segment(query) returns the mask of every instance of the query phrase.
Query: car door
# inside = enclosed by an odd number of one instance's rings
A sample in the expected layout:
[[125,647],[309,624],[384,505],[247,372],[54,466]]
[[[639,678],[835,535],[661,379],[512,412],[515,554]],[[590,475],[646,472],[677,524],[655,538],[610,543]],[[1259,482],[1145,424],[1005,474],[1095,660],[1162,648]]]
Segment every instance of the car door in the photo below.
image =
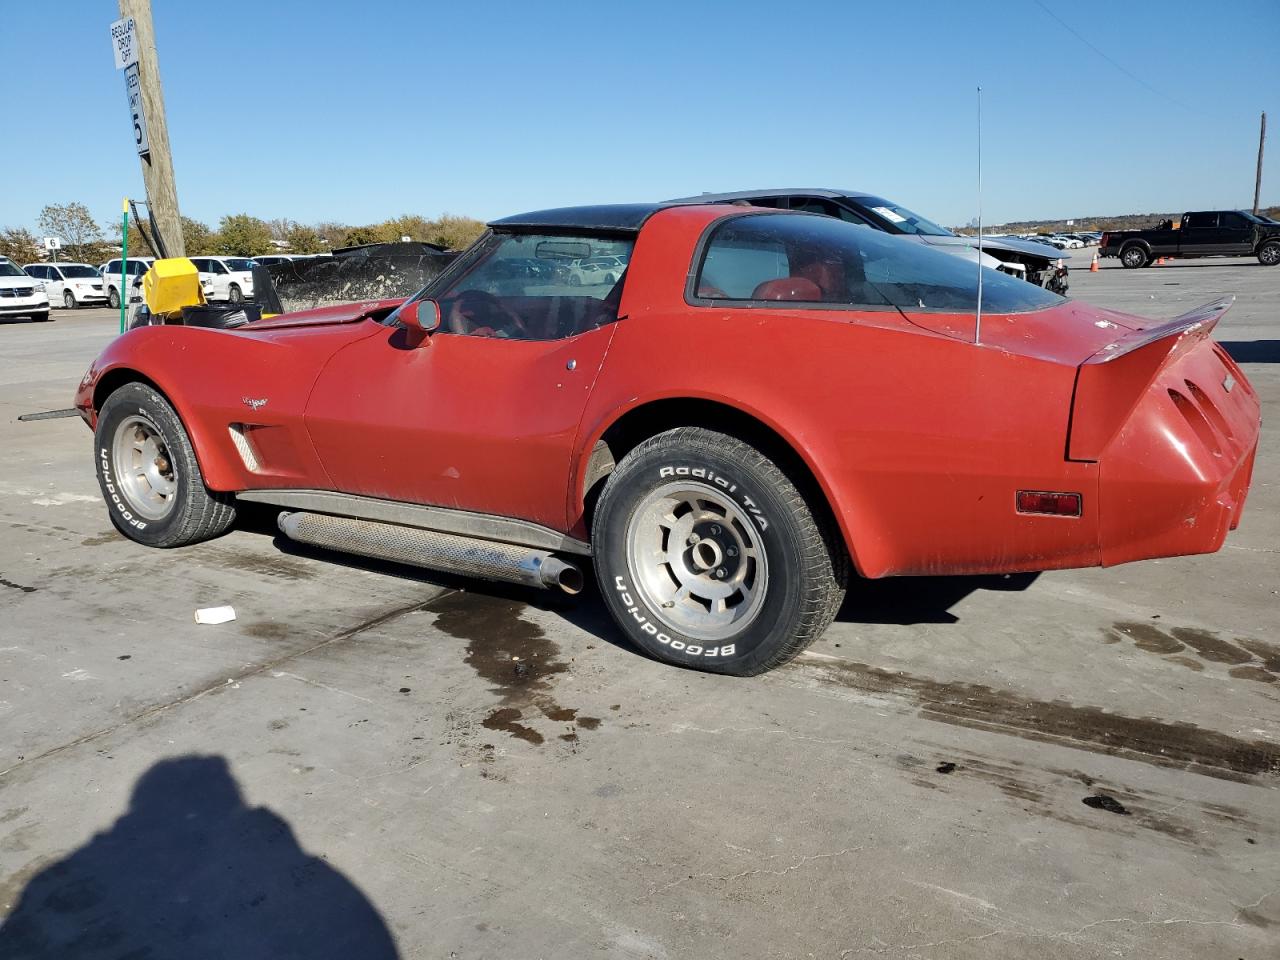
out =
[[1253,224],[1239,213],[1231,211],[1219,212],[1218,227],[1219,231],[1220,252],[1236,256],[1247,256],[1253,252]]
[[[329,362],[314,387],[306,412],[307,429],[335,489],[348,493],[524,519],[563,531],[567,529],[568,482],[580,419],[613,335],[622,279],[612,287],[585,288],[535,277],[512,278],[500,263],[510,244],[495,234],[467,272],[440,292],[443,326],[415,348],[406,330],[391,325],[346,347]],[[498,302],[524,324],[523,332],[507,336],[495,316],[467,314],[462,305]],[[558,236],[547,241],[562,245],[574,242]]]
[[1185,216],[1179,238],[1179,252],[1185,255],[1206,255],[1218,253],[1221,244],[1218,227],[1218,214],[1214,212],[1192,212]]

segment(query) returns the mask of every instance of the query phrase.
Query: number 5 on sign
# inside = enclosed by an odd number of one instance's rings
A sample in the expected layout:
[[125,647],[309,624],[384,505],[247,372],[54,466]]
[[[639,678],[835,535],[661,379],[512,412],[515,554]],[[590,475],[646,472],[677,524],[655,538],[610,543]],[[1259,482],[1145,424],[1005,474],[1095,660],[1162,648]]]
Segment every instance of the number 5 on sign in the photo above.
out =
[[138,66],[135,62],[125,70],[125,80],[131,118],[138,154],[143,157],[149,154],[149,144],[145,114],[141,96]]

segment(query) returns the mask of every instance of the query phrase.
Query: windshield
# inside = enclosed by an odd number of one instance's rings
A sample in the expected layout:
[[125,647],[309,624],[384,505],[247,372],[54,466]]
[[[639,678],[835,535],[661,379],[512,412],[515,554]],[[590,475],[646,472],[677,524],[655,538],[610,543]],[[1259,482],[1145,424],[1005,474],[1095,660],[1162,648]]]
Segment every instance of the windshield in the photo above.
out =
[[0,261],[0,276],[9,276],[26,277],[27,275],[13,263],[6,261]]
[[913,212],[906,208],[881,198],[872,196],[860,196],[853,199],[859,204],[864,206],[873,214],[887,223],[891,232],[932,236],[955,236],[952,232]]
[[57,267],[66,279],[88,278],[97,278],[100,276],[94,268],[87,265],[70,265]]
[[247,272],[252,270],[255,265],[255,260],[244,258],[223,258],[223,262],[231,272]]
[[[844,305],[854,308],[893,306],[908,310],[975,311],[977,300],[977,272],[970,261],[909,241],[832,218],[799,214],[754,214],[727,219],[717,226],[707,247],[696,285],[696,297],[709,300],[738,300],[785,309],[787,302]],[[984,309],[996,314],[1020,312],[1063,303],[1063,299],[1035,285],[988,268],[982,268]]]

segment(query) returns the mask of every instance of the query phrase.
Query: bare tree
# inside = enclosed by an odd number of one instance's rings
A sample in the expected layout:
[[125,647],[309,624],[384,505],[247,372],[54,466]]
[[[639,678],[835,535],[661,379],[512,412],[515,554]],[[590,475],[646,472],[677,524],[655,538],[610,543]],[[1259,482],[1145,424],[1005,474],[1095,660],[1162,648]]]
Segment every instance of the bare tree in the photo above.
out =
[[85,205],[76,201],[64,205],[56,204],[46,205],[41,211],[38,220],[39,229],[49,236],[56,237],[62,242],[63,258],[74,261],[87,261],[100,253],[104,238],[101,229],[93,219]]

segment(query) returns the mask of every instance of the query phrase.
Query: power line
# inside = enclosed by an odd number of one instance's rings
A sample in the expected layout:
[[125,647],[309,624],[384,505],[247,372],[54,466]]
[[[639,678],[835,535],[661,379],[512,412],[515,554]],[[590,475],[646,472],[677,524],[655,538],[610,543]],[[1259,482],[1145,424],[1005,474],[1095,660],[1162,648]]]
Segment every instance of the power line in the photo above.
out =
[[1189,112],[1194,112],[1187,105],[1172,97],[1166,92],[1155,87],[1131,71],[1100,49],[1054,13],[1040,0],[1035,1],[1042,11],[1095,53],[1125,75],[1146,89],[1166,99],[1177,106]]

